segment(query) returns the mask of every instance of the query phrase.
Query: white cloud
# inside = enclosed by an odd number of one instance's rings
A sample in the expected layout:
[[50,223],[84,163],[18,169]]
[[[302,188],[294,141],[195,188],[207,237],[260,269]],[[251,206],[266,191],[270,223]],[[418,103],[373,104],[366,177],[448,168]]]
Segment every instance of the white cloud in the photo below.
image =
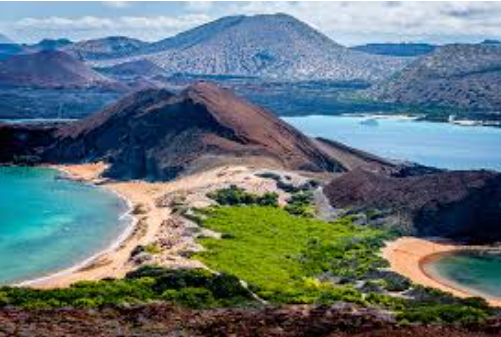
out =
[[14,22],[6,22],[0,28],[14,38],[37,40],[43,37],[56,37],[67,36],[73,39],[86,39],[111,35],[127,35],[148,40],[158,40],[225,15],[274,13],[281,12],[290,14],[320,30],[339,42],[348,44],[366,42],[414,40],[474,40],[480,37],[501,38],[501,2],[408,2],[358,2],[274,1],[234,2],[230,3],[195,1],[184,3],[180,13],[164,15],[143,13],[137,16],[123,16],[115,18],[84,16],[73,19],[59,16],[40,18],[27,18]]
[[403,37],[414,37],[440,35],[458,36],[456,35],[472,36],[476,35],[501,36],[501,2],[484,2],[480,1],[464,2],[412,2],[408,1],[396,2],[320,2],[312,1],[286,2],[282,1],[266,2],[237,3],[230,6],[228,13],[236,14],[241,13],[251,14],[285,12],[292,15],[314,26],[335,39],[355,35],[362,36],[366,35],[375,37],[386,36],[392,36],[394,40],[399,40]]
[[175,17],[167,16],[154,16],[150,17],[128,16],[124,16],[116,18],[107,18],[91,16],[86,16],[74,19],[56,16],[44,18],[25,18],[10,25],[10,29],[14,31],[18,36],[28,36],[34,32],[45,37],[56,37],[67,36],[76,40],[93,38],[114,35],[123,35],[150,40],[159,40],[195,26],[205,23],[211,19],[204,14],[187,14]]
[[129,7],[132,3],[133,2],[125,1],[103,1],[103,4],[109,7],[121,9],[121,8],[125,8]]

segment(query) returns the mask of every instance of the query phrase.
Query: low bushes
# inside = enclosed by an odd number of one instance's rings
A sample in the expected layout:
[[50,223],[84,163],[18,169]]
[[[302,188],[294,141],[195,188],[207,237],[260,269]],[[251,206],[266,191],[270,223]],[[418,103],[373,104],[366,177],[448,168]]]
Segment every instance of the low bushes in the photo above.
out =
[[[402,323],[408,322],[441,323],[459,322],[463,323],[480,322],[491,315],[491,310],[482,299],[460,299],[437,290],[414,285],[406,278],[385,269],[389,264],[378,254],[385,241],[394,235],[384,230],[354,225],[351,217],[345,217],[329,223],[312,218],[294,216],[280,208],[256,206],[213,207],[206,215],[203,226],[223,234],[222,239],[204,238],[199,240],[206,249],[196,256],[210,267],[237,276],[248,283],[250,289],[263,299],[275,304],[331,304],[337,301],[349,302],[365,306],[375,306],[393,311]],[[394,296],[387,292],[404,292],[405,297]]]
[[127,275],[126,279],[120,280],[86,281],[77,283],[68,288],[48,290],[39,290],[28,288],[6,287],[0,288],[0,306],[13,305],[33,309],[44,309],[68,306],[80,308],[92,308],[106,306],[130,305],[155,301],[168,301],[181,305],[200,308],[237,305],[254,302],[252,294],[244,287],[236,277],[225,274],[215,274],[208,271],[199,269],[187,270],[170,270],[158,267],[143,267]]
[[235,206],[236,205],[252,205],[271,206],[278,207],[278,194],[274,193],[266,193],[261,196],[254,194],[246,192],[244,189],[240,188],[235,185],[231,185],[229,188],[218,190],[214,192],[208,194],[208,198],[209,197],[217,202],[221,205]]

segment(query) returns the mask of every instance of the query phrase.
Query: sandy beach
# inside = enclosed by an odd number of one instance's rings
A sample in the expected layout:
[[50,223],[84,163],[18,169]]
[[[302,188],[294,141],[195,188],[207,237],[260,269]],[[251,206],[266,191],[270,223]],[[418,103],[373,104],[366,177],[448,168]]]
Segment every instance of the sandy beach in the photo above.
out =
[[[277,190],[275,181],[257,176],[262,170],[241,166],[226,166],[180,178],[169,182],[115,181],[102,178],[106,165],[101,163],[76,165],[57,165],[52,167],[64,173],[68,178],[97,185],[117,193],[128,201],[133,209],[131,213],[135,220],[129,234],[119,242],[115,242],[111,247],[74,267],[37,279],[20,284],[37,288],[49,288],[64,287],[83,280],[98,280],[104,278],[122,278],[128,272],[138,267],[139,263],[130,257],[136,247],[151,244],[157,244],[163,249],[147,263],[175,268],[185,267],[192,268],[205,266],[198,261],[187,257],[186,251],[196,251],[202,248],[195,241],[196,236],[191,224],[172,214],[170,203],[175,199],[182,197],[184,203],[190,207],[207,207],[212,201],[205,196],[208,192],[235,184],[255,193],[262,193],[270,191],[278,191],[282,201],[288,196]],[[297,179],[302,178],[292,173],[286,173]]]
[[[52,167],[61,171],[69,178],[88,183],[94,184],[119,194],[129,202],[132,208],[131,215],[135,218],[126,236],[122,237],[120,242],[114,242],[108,249],[73,267],[23,284],[37,288],[49,288],[64,287],[83,280],[98,280],[104,278],[120,278],[143,263],[135,261],[131,257],[133,251],[139,246],[157,244],[162,248],[160,253],[145,263],[175,268],[205,268],[201,262],[188,258],[186,252],[194,252],[202,249],[196,242],[196,231],[192,225],[173,213],[172,201],[181,198],[185,206],[194,207],[206,207],[212,202],[205,196],[208,192],[235,184],[252,192],[260,194],[271,191],[278,192],[282,201],[288,196],[277,189],[275,181],[257,176],[262,170],[241,166],[226,166],[180,178],[169,182],[115,181],[101,177],[107,165],[101,163],[77,165],[58,165]],[[407,277],[416,283],[449,292],[461,298],[474,295],[435,277],[424,270],[423,264],[445,253],[467,249],[478,249],[482,247],[463,246],[444,240],[428,240],[410,237],[404,237],[388,243],[382,252],[383,257],[389,261],[391,269]],[[500,300],[487,299],[491,305],[501,306]],[[299,175],[287,172],[296,179],[303,179]]]
[[[382,252],[382,256],[389,261],[392,270],[410,279],[414,282],[421,285],[436,288],[459,297],[463,297],[479,296],[462,289],[460,289],[445,281],[435,277],[426,271],[423,267],[424,264],[428,263],[434,259],[439,258],[441,254],[457,251],[481,249],[485,247],[459,245],[450,241],[438,239],[436,240],[430,240],[412,237],[403,237],[388,243]],[[494,306],[501,307],[501,300],[486,298],[489,303]]]

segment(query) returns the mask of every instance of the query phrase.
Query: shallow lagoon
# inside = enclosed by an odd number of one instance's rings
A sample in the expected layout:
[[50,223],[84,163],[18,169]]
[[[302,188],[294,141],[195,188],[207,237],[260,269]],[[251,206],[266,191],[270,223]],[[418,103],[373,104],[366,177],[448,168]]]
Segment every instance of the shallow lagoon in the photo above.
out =
[[465,251],[460,252],[445,254],[431,261],[424,265],[425,270],[435,278],[441,279],[446,283],[448,283],[457,288],[463,289],[469,292],[489,297],[497,298],[501,299],[501,252],[483,252]]
[[59,172],[51,169],[38,168],[0,167],[0,284],[7,284],[40,277],[72,266],[83,261],[98,252],[105,249],[122,234],[130,222],[129,217],[124,216],[128,209],[126,202],[113,193],[100,188],[64,179],[59,179]]

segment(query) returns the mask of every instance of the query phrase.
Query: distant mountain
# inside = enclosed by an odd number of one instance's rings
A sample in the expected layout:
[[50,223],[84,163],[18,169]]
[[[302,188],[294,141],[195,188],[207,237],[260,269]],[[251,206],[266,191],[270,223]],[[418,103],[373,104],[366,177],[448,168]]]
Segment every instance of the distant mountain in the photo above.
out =
[[430,44],[422,43],[373,43],[369,44],[352,47],[350,49],[366,53],[380,55],[403,57],[415,57],[425,55],[431,53],[438,47]]
[[100,68],[95,68],[95,70],[101,73],[112,76],[118,78],[126,78],[143,77],[148,78],[166,74],[165,70],[154,63],[148,60],[137,60],[123,63],[108,67]]
[[487,39],[483,41],[479,44],[488,45],[501,45],[501,41],[497,40],[489,39]]
[[6,36],[2,34],[0,34],[0,61],[5,59],[13,55],[17,55],[23,53],[25,49],[21,46],[17,44]]
[[67,39],[63,38],[59,39],[44,39],[38,43],[27,46],[28,49],[32,51],[56,50],[66,47],[72,44],[73,44],[73,42]]
[[197,75],[223,75],[285,79],[328,79],[344,81],[358,79],[370,81],[383,78],[402,68],[408,62],[401,59],[367,54],[351,50],[334,42],[326,36],[304,23],[287,14],[242,16],[225,17],[161,41],[149,45],[137,51],[135,56],[93,63],[98,66],[107,66],[142,59],[150,60],[172,74],[179,73]]
[[182,174],[233,163],[314,171],[344,171],[343,167],[319,148],[314,141],[270,113],[239,98],[230,91],[205,82],[199,82],[177,95],[164,90],[147,90],[130,95],[102,112],[62,128],[56,135],[56,142],[44,153],[48,160],[71,162],[105,160],[111,163],[109,175],[121,178],[146,178],[168,180]]
[[11,39],[6,36],[2,34],[0,34],[0,44],[14,44],[15,42],[11,40]]
[[140,50],[148,45],[148,43],[140,40],[122,36],[115,36],[103,38],[83,41],[75,43],[64,48],[62,50],[79,58],[87,60],[96,60],[110,58],[115,58],[124,57]]
[[13,42],[9,43],[0,43],[0,60],[4,60],[12,56],[26,54],[34,53],[46,50],[57,50],[72,43],[72,42],[66,39],[45,39],[35,44],[18,44]]
[[26,52],[25,48],[21,45],[13,43],[11,44],[0,44],[0,61],[8,58],[15,55],[18,55],[26,53]]
[[114,81],[109,79],[86,66],[86,65],[67,54],[59,51],[43,51],[37,53],[13,56],[0,62],[0,85],[6,86],[23,87],[43,88],[72,89],[96,88],[103,89],[118,89],[121,85]]
[[384,101],[427,106],[436,106],[455,107],[474,110],[497,111],[501,110],[501,51],[501,47],[496,45],[465,45],[456,44],[441,47],[431,54],[417,60],[392,78],[370,90],[369,96]]

